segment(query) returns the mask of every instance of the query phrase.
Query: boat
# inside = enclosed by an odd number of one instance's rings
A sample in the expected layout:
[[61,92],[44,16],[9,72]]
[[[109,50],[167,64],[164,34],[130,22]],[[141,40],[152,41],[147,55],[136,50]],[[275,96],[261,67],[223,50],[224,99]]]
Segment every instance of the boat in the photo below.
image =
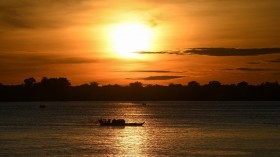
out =
[[113,119],[111,122],[111,119],[101,119],[103,118],[99,119],[98,121],[101,127],[102,126],[141,126],[146,122],[138,123],[126,123],[124,119]]
[[38,107],[42,108],[46,108],[46,106],[45,105],[41,105]]

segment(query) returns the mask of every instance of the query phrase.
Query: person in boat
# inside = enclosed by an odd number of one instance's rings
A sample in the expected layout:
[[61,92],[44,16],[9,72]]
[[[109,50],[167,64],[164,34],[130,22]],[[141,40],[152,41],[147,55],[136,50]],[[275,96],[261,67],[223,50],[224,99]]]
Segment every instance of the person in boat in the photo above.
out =
[[112,122],[112,124],[115,124],[116,123],[116,119],[113,119]]
[[125,120],[123,119],[116,119],[118,120],[114,119],[111,124],[116,125],[125,125]]
[[99,119],[99,121],[100,125],[107,126],[142,126],[144,123],[145,122],[141,123],[126,123],[124,119],[114,119],[113,118],[112,123],[110,119],[106,120],[108,119]]

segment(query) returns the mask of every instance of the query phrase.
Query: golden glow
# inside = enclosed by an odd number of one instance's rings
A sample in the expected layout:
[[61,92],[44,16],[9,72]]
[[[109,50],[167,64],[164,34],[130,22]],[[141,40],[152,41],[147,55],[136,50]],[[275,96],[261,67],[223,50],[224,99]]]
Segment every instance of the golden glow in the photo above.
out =
[[136,58],[140,56],[139,54],[138,54],[134,52],[141,51],[147,51],[150,49],[152,40],[152,29],[147,26],[143,24],[137,23],[123,23],[112,27],[112,28],[110,36],[113,51],[116,52],[119,57],[128,58]]

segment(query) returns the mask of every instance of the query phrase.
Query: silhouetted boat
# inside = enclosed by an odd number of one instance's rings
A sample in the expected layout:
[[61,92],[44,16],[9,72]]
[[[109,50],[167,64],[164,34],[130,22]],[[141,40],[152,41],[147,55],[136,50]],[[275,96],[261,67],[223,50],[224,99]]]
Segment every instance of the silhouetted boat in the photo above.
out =
[[98,120],[101,127],[102,126],[141,126],[146,122],[140,123],[126,123],[124,119],[113,119],[111,122],[111,119],[102,119],[102,118]]
[[41,105],[38,107],[42,108],[46,108],[46,106],[45,105]]

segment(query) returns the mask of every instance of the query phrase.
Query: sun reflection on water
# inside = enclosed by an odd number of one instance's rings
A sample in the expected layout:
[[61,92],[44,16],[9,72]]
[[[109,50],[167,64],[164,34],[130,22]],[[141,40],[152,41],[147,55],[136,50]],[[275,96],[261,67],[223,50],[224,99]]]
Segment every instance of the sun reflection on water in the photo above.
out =
[[116,142],[120,145],[122,150],[121,149],[122,154],[124,154],[130,156],[140,156],[143,154],[142,149],[144,146],[146,142],[146,133],[143,127],[126,127],[121,133],[121,134]]
[[[103,135],[107,136],[102,139],[103,142],[105,140],[107,144],[102,146],[106,150],[110,150],[110,154],[114,156],[146,156],[145,148],[146,148],[148,142],[147,137],[149,137],[147,128],[145,123],[144,126],[129,126],[121,127],[117,126],[113,127],[107,126],[100,127],[100,133],[101,138]],[[128,123],[132,123],[136,122],[137,123],[144,122],[148,119],[143,118],[146,113],[147,109],[141,105],[143,103],[131,102],[124,102],[120,103],[115,103],[114,106],[110,106],[110,112],[105,111],[103,114],[103,118],[114,120],[112,119],[124,119]]]
[[[134,126],[128,126],[121,128],[117,129],[119,130],[114,129],[115,132],[114,135],[113,139],[115,139],[114,145],[119,149],[119,154],[121,154],[124,156],[143,156],[144,152],[143,151],[146,145],[148,135],[146,134],[148,133],[146,129],[145,128],[145,123],[144,126],[132,127]],[[122,106],[117,108],[119,109],[114,111],[120,115],[120,118],[124,118],[127,122],[144,122],[144,120],[142,116],[145,115],[145,108],[141,108],[141,104],[135,103],[122,103],[118,104],[118,105]]]

